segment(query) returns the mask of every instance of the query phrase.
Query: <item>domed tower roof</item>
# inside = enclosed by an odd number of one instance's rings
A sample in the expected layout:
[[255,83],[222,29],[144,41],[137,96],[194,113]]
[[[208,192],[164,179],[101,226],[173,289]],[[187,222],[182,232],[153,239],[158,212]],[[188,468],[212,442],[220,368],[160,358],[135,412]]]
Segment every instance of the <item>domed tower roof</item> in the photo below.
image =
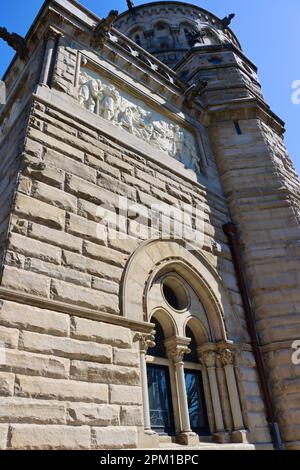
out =
[[231,43],[240,49],[240,44],[231,30],[224,26],[224,22],[211,13],[197,6],[191,4],[175,1],[162,1],[160,2],[154,2],[138,6],[121,14],[114,24],[117,29],[170,67],[174,67],[176,64],[195,43],[198,46],[220,45],[226,43]]

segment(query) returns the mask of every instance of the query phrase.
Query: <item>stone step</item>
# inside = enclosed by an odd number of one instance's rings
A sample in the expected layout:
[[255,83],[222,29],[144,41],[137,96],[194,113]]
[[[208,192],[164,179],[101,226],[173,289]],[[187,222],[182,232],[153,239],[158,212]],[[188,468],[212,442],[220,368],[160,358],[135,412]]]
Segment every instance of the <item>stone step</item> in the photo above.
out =
[[187,451],[192,450],[196,451],[205,450],[237,450],[241,451],[243,450],[247,451],[251,450],[255,450],[255,446],[251,444],[227,444],[205,443],[199,443],[199,445],[192,447],[178,444],[174,443],[161,443],[159,450],[178,451]]

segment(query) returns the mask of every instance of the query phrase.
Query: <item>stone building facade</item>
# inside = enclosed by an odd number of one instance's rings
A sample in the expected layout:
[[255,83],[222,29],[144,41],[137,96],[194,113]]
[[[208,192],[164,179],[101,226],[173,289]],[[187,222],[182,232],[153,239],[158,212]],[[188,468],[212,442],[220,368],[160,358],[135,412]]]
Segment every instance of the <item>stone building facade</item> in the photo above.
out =
[[[119,16],[112,27],[74,0],[47,0],[26,37],[29,53],[27,60],[15,57],[5,76],[7,102],[0,114],[1,171],[0,246],[1,259],[0,316],[0,449],[123,449],[183,445],[207,449],[300,448],[300,368],[291,362],[293,340],[300,339],[299,286],[300,244],[299,181],[283,144],[283,124],[264,101],[254,63],[246,58],[235,35],[221,20],[201,8],[178,2],[157,2],[140,6]],[[232,221],[238,229],[242,271],[241,275],[232,244],[223,227]],[[251,331],[251,313],[255,331]]]

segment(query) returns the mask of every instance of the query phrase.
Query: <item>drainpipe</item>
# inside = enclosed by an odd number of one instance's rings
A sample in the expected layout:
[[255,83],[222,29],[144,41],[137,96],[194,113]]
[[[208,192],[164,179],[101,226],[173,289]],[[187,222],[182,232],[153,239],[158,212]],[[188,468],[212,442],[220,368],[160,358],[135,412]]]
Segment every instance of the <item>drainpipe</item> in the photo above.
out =
[[244,308],[248,330],[259,376],[264,401],[267,415],[267,419],[269,426],[274,446],[276,450],[284,450],[284,445],[281,438],[280,429],[277,421],[274,407],[268,383],[264,361],[260,347],[258,335],[256,329],[254,311],[250,297],[245,275],[240,248],[238,229],[236,225],[232,223],[228,223],[223,226],[224,232],[228,238],[236,274]]

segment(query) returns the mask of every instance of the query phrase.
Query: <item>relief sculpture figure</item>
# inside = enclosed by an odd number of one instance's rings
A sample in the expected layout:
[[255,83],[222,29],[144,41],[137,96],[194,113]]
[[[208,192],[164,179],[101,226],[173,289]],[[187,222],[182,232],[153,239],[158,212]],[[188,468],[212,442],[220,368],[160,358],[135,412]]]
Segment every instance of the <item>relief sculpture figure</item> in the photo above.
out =
[[79,78],[78,95],[79,104],[94,113],[98,114],[102,117],[135,136],[145,141],[183,163],[186,168],[193,169],[196,173],[200,172],[199,160],[194,138],[190,134],[177,124],[169,123],[162,119],[158,120],[154,113],[143,108],[121,95],[115,86],[111,84],[107,85],[100,80],[89,76],[87,73],[82,71]]

